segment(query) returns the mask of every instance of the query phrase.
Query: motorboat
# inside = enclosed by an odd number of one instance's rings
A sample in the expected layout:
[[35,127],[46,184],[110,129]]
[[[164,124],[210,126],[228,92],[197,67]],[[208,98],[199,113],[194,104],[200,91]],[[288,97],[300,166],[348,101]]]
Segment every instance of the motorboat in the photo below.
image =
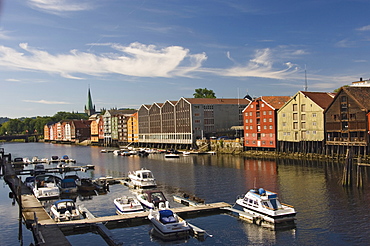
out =
[[128,196],[123,196],[114,199],[114,204],[116,208],[116,212],[119,214],[125,214],[132,213],[143,212],[144,210],[143,206],[141,204],[136,198]]
[[45,174],[46,172],[45,168],[43,164],[36,164],[34,168],[33,173],[35,176],[42,174]]
[[296,212],[294,207],[286,204],[280,203],[277,193],[266,190],[262,188],[257,189],[252,189],[247,192],[244,196],[240,197],[236,200],[236,204],[240,205],[244,210],[246,212],[250,213],[255,216],[255,221],[260,224],[265,222],[276,225],[280,225],[292,223],[294,224],[295,220]]
[[66,155],[63,155],[61,159],[60,160],[61,162],[70,163],[68,162],[72,163],[75,163],[77,161],[68,157],[70,156]]
[[165,154],[165,158],[178,158],[181,156],[179,154],[171,153],[167,153],[169,154]]
[[148,218],[151,222],[156,230],[162,238],[169,239],[173,238],[176,239],[189,237],[190,231],[191,229],[187,222],[180,217],[178,215],[168,208],[163,209],[150,209],[149,213]]
[[60,189],[62,193],[76,193],[78,189],[78,187],[75,179],[73,178],[67,178],[69,177],[62,179],[60,185]]
[[143,193],[139,193],[137,196],[138,201],[146,208],[148,209],[152,209],[162,207],[169,207],[169,203],[164,195],[161,191],[157,190],[145,190],[141,192]]
[[60,193],[59,187],[61,179],[58,177],[52,175],[48,175],[44,174],[46,175],[39,175],[35,177],[33,188],[33,192],[36,198],[42,199],[43,198],[52,198],[59,197]]
[[57,156],[52,156],[50,160],[49,159],[49,163],[59,163],[60,161],[59,157]]
[[151,171],[144,168],[142,168],[142,169],[128,173],[128,177],[130,178],[131,182],[134,187],[145,188],[155,187],[157,186],[156,181]]
[[63,199],[55,202],[51,207],[50,211],[50,215],[55,221],[60,222],[62,221],[77,220],[82,218],[82,215],[79,210],[75,203],[72,199]]
[[25,185],[32,190],[34,185],[35,177],[33,176],[29,177],[26,177],[25,181],[24,182]]
[[189,151],[185,151],[181,154],[183,154],[183,156],[189,156],[190,154],[190,152]]
[[84,192],[93,191],[99,188],[98,186],[97,188],[97,184],[94,183],[91,178],[81,178],[80,183],[80,185],[78,185],[78,191],[80,192]]

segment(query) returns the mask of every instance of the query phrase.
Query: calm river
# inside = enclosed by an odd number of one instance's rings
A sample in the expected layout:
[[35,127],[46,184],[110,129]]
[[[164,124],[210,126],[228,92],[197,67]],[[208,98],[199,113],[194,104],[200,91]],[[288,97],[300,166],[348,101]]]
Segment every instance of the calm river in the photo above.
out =
[[[77,174],[81,176],[96,178],[103,176],[121,177],[131,171],[146,167],[152,171],[160,188],[170,201],[171,206],[179,206],[172,200],[172,195],[180,195],[185,192],[201,198],[208,203],[221,201],[234,204],[238,195],[242,195],[256,183],[258,187],[278,192],[281,201],[294,206],[297,211],[297,225],[295,229],[274,231],[240,220],[227,214],[213,215],[188,219],[188,221],[213,235],[202,242],[192,238],[182,242],[165,243],[150,236],[149,232],[153,227],[149,224],[127,228],[111,229],[112,234],[125,245],[171,245],[176,244],[205,245],[368,245],[370,241],[370,216],[369,171],[364,168],[364,188],[346,188],[341,185],[342,165],[337,163],[324,163],[311,161],[263,160],[253,160],[235,156],[214,155],[182,156],[178,159],[165,160],[163,154],[151,155],[146,158],[135,156],[126,157],[100,152],[102,148],[38,143],[5,143],[0,146],[7,153],[11,153],[13,157],[30,157],[49,158],[53,155],[66,155],[77,160],[77,164],[95,164],[95,170]],[[8,197],[9,189],[1,178],[0,199],[0,245],[20,245],[18,238],[18,208]],[[96,216],[115,215],[113,199],[123,194],[129,194],[129,189],[122,185],[112,185],[107,195],[94,196],[90,201],[77,198],[77,204],[83,204]],[[67,236],[72,245],[107,245],[98,234],[89,233],[77,235]],[[29,245],[33,240],[30,232],[24,226],[22,230],[23,245]],[[44,206],[51,206],[47,202]]]

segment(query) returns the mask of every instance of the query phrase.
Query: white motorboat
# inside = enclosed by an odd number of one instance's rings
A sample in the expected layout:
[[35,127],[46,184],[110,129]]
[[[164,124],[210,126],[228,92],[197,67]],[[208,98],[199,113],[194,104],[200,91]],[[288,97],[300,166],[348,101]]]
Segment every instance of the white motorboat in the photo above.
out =
[[116,212],[119,214],[125,214],[132,213],[143,212],[144,210],[143,206],[141,204],[138,200],[133,197],[125,196],[121,196],[123,197],[115,198],[114,200],[114,204],[116,208]]
[[33,192],[36,198],[42,199],[43,198],[52,198],[59,197],[60,193],[59,186],[58,188],[61,179],[58,177],[51,175],[39,175],[35,177],[33,188]]
[[68,162],[75,163],[76,163],[76,160],[69,158],[69,156],[67,155],[63,155],[61,159],[60,160],[61,162],[70,163]]
[[180,157],[179,154],[171,153],[167,153],[169,154],[165,154],[165,158],[179,158]]
[[131,181],[133,186],[141,188],[146,188],[155,187],[157,186],[156,181],[151,171],[144,168],[142,168],[142,169],[128,173],[128,177],[129,177]]
[[265,190],[262,188],[258,189],[252,189],[247,192],[243,197],[239,197],[235,202],[242,207],[243,207],[244,211],[248,212],[256,216],[255,219],[259,224],[266,222],[271,224],[278,225],[294,223],[296,219],[295,217],[296,213],[295,209],[289,205],[280,203],[278,197],[277,193]]
[[187,222],[180,217],[170,209],[166,208],[167,209],[154,209],[156,210],[151,209],[149,213],[148,218],[152,223],[155,229],[159,234],[162,238],[169,239],[173,238],[176,239],[188,237],[191,229]]
[[152,209],[162,207],[169,207],[169,203],[164,195],[161,191],[157,190],[148,190],[146,191],[142,191],[142,193],[138,194],[137,197],[138,201],[146,208],[148,209]]
[[77,220],[82,218],[82,216],[78,208],[75,203],[72,199],[62,199],[64,200],[59,200],[54,203],[51,207],[50,214],[53,219],[58,222],[72,220]]

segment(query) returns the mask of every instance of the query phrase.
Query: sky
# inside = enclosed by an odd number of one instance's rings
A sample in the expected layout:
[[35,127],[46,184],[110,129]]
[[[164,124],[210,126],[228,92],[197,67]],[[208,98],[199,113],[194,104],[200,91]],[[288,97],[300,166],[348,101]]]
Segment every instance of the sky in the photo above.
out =
[[213,90],[218,98],[242,98],[247,94],[253,97],[266,96],[291,96],[304,89],[307,82],[308,91],[319,92],[330,92],[344,85],[370,77],[370,19],[368,14],[370,0],[262,0],[110,0],[0,0],[0,117],[12,118],[42,116],[51,116],[60,111],[71,112],[83,112],[89,87],[97,110],[116,108],[138,108],[144,104],[162,103],[167,100],[176,101],[182,97],[191,98],[198,87]]

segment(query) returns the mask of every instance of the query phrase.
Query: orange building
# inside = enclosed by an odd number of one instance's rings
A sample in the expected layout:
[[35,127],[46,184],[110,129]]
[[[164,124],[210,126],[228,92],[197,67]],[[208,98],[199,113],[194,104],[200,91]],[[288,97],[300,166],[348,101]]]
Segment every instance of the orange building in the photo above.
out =
[[277,113],[278,109],[284,105],[290,98],[289,96],[265,96],[254,99],[243,111],[244,139],[244,146],[247,148],[277,148]]

